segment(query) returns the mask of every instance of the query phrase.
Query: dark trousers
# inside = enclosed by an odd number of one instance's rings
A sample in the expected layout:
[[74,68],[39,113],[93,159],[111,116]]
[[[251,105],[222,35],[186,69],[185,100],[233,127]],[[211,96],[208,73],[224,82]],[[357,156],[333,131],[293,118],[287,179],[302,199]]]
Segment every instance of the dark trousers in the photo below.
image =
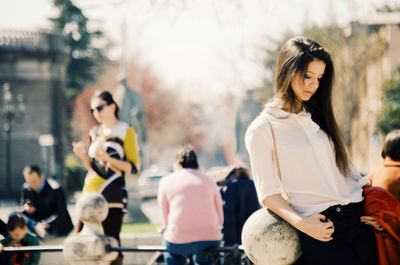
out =
[[202,252],[204,250],[209,249],[216,248],[220,245],[220,241],[198,241],[194,242],[177,244],[178,243],[173,243],[163,240],[167,250],[164,254],[164,258],[167,265],[185,265],[185,256],[192,255],[193,260],[195,265],[207,265],[216,264],[209,255]]
[[308,265],[318,265],[322,264],[327,265],[377,265],[377,248],[374,234],[373,227],[360,222],[360,218],[363,214],[363,202],[359,203],[352,203],[345,206],[337,205],[329,208],[321,213],[331,220],[334,224],[333,240],[326,242],[319,241],[301,232],[300,233],[300,239],[303,255],[304,263]]
[[[105,235],[111,237],[115,238],[118,242],[119,246],[121,246],[120,234],[123,221],[124,211],[123,213],[122,209],[110,208],[108,214],[106,218],[102,223],[103,230]],[[120,252],[117,259],[112,262],[111,261],[111,265],[122,265],[123,263],[123,256],[121,252]]]

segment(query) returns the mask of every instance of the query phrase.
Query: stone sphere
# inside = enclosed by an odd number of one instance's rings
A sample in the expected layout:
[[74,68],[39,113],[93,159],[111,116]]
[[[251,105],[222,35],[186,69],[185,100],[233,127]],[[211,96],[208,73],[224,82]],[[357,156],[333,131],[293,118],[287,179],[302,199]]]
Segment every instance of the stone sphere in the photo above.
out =
[[108,205],[106,200],[101,194],[92,192],[94,193],[83,193],[81,197],[77,201],[76,207],[79,218],[83,223],[87,222],[92,223],[101,223],[107,217],[108,213]]
[[271,211],[264,208],[262,208],[252,214],[245,223],[242,232],[242,244],[246,254],[253,263],[257,265],[282,265],[293,264],[301,256],[301,251],[299,238],[297,230],[281,218]]

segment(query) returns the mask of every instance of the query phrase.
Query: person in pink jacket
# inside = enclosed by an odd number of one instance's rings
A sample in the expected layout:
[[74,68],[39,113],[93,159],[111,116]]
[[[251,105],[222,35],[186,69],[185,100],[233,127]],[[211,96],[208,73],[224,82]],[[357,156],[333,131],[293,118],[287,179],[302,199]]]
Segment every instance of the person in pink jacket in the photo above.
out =
[[204,255],[203,250],[218,247],[222,238],[221,231],[223,223],[223,211],[222,200],[216,183],[207,176],[198,171],[198,164],[196,154],[192,147],[187,146],[178,153],[173,173],[161,179],[158,194],[158,201],[162,211],[163,227],[163,240],[167,250],[165,254],[165,260],[167,265],[174,265],[183,264],[186,256],[193,255],[194,264],[210,264],[207,255]]

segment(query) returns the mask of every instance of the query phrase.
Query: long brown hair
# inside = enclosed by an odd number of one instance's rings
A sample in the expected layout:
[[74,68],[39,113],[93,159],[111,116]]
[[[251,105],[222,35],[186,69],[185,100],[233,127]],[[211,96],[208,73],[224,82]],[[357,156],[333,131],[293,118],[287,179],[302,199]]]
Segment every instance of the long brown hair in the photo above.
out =
[[[312,120],[319,125],[322,130],[326,133],[334,145],[336,163],[340,171],[346,176],[350,173],[350,161],[344,145],[340,131],[334,116],[332,102],[332,89],[334,81],[334,68],[331,57],[329,52],[318,43],[308,38],[299,36],[291,39],[284,44],[280,51],[276,68],[275,79],[275,96],[272,102],[273,106],[283,109],[289,109],[290,112],[294,112],[296,105],[302,104],[306,110],[311,113]],[[307,101],[299,102],[295,95],[291,86],[291,81],[296,74],[300,75],[301,80],[304,80],[308,65],[315,60],[323,61],[326,65],[324,74],[321,79],[317,90],[313,96]]]

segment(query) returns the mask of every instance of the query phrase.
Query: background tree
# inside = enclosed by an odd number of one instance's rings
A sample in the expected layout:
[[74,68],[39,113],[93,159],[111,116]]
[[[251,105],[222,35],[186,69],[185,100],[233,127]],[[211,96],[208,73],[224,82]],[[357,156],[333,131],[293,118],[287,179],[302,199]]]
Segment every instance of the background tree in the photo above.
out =
[[391,131],[395,129],[400,129],[400,67],[398,67],[394,73],[391,79],[387,82],[385,87],[382,105],[380,116],[378,122],[378,127],[381,133],[385,135]]
[[82,91],[84,87],[90,83],[95,81],[98,76],[101,72],[102,66],[107,59],[104,54],[105,47],[100,48],[93,45],[94,42],[99,43],[103,43],[105,39],[102,32],[98,30],[96,31],[90,32],[88,28],[88,19],[83,13],[81,9],[69,0],[54,0],[54,6],[58,9],[59,13],[57,17],[49,19],[53,22],[54,30],[60,33],[64,38],[64,43],[68,51],[69,60],[67,65],[66,74],[66,93],[67,99],[71,100]]

